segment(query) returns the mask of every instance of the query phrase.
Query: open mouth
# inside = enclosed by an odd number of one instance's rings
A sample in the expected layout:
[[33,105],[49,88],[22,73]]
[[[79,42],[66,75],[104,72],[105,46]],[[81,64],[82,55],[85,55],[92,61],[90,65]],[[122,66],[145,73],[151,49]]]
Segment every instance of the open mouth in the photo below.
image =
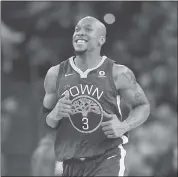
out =
[[78,39],[74,41],[78,44],[83,44],[87,42],[86,40],[82,39]]

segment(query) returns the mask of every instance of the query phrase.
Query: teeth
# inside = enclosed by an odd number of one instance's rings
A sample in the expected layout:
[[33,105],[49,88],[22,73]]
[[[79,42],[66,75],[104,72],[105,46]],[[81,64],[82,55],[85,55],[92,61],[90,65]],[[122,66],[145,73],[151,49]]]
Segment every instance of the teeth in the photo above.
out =
[[86,43],[86,41],[84,40],[77,40],[77,43]]

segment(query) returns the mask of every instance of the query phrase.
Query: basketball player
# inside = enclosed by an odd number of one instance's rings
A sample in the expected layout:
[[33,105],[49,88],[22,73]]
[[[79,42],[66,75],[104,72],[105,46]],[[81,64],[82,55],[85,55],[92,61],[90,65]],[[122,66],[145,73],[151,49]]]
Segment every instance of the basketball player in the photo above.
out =
[[[63,161],[63,176],[123,176],[125,168],[124,163],[124,158],[126,154],[122,144],[128,143],[127,132],[141,125],[148,118],[150,111],[150,107],[147,99],[143,91],[137,82],[133,73],[130,69],[125,66],[117,64],[112,60],[106,57],[100,55],[100,50],[106,39],[106,26],[94,17],[85,17],[79,21],[75,28],[73,36],[73,45],[75,52],[75,56],[71,57],[58,65],[49,69],[46,76],[44,84],[46,93],[43,101],[44,111],[46,114],[46,122],[48,126],[56,130],[56,138],[54,146],[57,161]],[[119,106],[121,96],[131,108],[130,114],[126,120],[123,120]]]

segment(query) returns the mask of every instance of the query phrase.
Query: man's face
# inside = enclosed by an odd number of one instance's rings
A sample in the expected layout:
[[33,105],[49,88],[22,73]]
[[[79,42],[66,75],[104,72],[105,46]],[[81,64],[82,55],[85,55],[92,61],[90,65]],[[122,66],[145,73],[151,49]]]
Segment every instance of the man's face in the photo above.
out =
[[100,36],[100,31],[97,25],[96,21],[94,21],[90,19],[81,19],[77,25],[76,25],[74,34],[73,35],[73,46],[76,53],[85,53],[87,51],[91,51],[98,47],[99,47],[99,41],[101,34]]

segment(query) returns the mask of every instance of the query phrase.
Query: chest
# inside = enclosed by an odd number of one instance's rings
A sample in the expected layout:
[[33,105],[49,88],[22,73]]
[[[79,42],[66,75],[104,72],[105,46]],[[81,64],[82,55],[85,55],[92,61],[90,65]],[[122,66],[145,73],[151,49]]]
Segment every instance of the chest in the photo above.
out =
[[110,76],[105,71],[101,70],[96,70],[91,72],[90,72],[86,78],[81,78],[79,74],[77,72],[73,71],[71,73],[63,74],[63,76],[61,78],[58,91],[58,97],[60,97],[64,95],[66,91],[69,91],[70,95],[70,98],[73,99],[78,96],[82,95],[86,95],[94,98],[98,100],[98,101],[108,92],[112,91],[111,85],[110,82]]

